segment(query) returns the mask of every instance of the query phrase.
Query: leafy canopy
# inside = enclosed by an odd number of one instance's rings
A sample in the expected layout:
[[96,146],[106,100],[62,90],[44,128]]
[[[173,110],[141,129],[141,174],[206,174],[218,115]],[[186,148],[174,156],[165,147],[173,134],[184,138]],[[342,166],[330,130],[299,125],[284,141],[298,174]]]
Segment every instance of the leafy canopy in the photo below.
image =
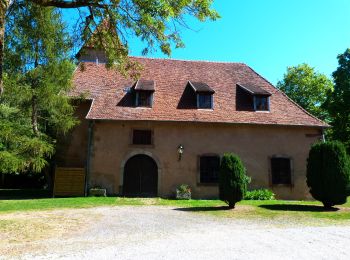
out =
[[65,93],[70,89],[72,73],[74,68],[73,64],[69,61],[69,52],[71,45],[64,26],[61,21],[61,15],[52,8],[42,8],[38,6],[29,4],[25,6],[13,4],[11,12],[7,18],[5,49],[4,80],[6,92],[1,96],[0,115],[0,172],[4,173],[29,171],[40,172],[47,164],[48,158],[53,155],[55,146],[55,139],[58,134],[66,132],[75,125],[76,121],[73,116],[74,109]]
[[283,91],[289,97],[303,108],[315,116],[321,119],[327,119],[327,112],[323,109],[322,104],[326,101],[327,93],[333,89],[333,84],[331,80],[327,78],[324,74],[318,73],[315,69],[304,63],[293,67],[288,67],[283,79],[277,83],[277,87]]
[[331,132],[331,137],[344,143],[348,151],[350,151],[350,49],[347,49],[344,53],[338,56],[338,61],[339,65],[337,69],[333,74],[334,81],[335,83],[334,87],[334,91],[328,94],[327,100],[324,106],[327,110],[330,116],[331,123],[332,127]]
[[[172,48],[180,48],[185,46],[181,38],[181,29],[190,27],[184,21],[189,17],[195,17],[198,21],[213,20],[219,19],[219,15],[215,10],[211,8],[213,0],[103,0],[81,1],[77,0],[71,1],[47,0],[15,0],[19,4],[25,5],[30,1],[42,7],[52,6],[63,9],[72,8],[76,10],[80,17],[76,22],[76,38],[81,40],[80,44],[88,41],[93,34],[95,38],[94,46],[104,51],[108,59],[107,66],[111,67],[115,67],[122,72],[127,72],[136,66],[128,58],[128,41],[136,37],[142,40],[145,44],[143,54],[159,49],[166,55],[171,55]],[[98,26],[102,22],[106,22],[109,26]],[[78,40],[75,44],[79,44]]]

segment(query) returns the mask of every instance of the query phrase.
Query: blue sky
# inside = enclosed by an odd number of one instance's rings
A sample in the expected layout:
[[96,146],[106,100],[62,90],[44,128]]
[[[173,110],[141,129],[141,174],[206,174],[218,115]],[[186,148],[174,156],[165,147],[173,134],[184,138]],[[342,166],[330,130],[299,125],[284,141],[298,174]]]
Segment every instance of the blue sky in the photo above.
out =
[[[183,30],[182,36],[186,45],[185,49],[178,49],[173,51],[171,58],[179,59],[242,62],[248,64],[274,84],[283,77],[287,67],[296,65],[305,62],[314,67],[320,72],[330,76],[337,66],[337,55],[344,52],[346,48],[350,47],[350,0],[214,0],[214,7],[220,14],[222,18],[214,22],[199,23],[190,18],[188,22],[194,30]],[[131,55],[141,56],[142,43],[135,39],[130,42]],[[166,57],[159,51],[148,55],[148,57]]]
[[[184,30],[182,34],[186,47],[182,49],[173,50],[172,58],[181,59],[241,62],[248,64],[274,84],[283,77],[287,66],[293,66],[305,62],[316,68],[320,72],[330,76],[337,66],[337,55],[344,52],[346,48],[350,47],[350,0],[344,0],[215,0],[214,6],[223,18],[215,22],[208,22],[201,24],[191,22],[192,27],[197,31]],[[142,45],[138,42],[134,42],[131,46],[131,54],[141,56]],[[147,56],[154,57],[165,57],[159,52]]]

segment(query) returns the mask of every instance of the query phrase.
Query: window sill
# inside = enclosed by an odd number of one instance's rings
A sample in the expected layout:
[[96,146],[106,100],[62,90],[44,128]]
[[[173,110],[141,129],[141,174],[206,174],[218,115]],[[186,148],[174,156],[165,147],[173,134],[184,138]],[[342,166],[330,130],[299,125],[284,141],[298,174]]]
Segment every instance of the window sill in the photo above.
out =
[[208,111],[214,111],[214,109],[212,108],[197,108],[197,110]]
[[255,112],[260,113],[270,113],[270,111],[264,110],[255,110]]

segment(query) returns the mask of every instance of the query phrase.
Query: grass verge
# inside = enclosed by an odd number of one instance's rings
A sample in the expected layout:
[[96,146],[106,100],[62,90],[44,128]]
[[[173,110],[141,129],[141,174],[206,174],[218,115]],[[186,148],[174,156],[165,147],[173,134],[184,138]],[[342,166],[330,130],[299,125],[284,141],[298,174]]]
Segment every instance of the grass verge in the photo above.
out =
[[302,201],[287,201],[279,200],[257,201],[243,201],[237,204],[236,209],[232,210],[227,210],[226,206],[222,201],[216,200],[172,200],[157,198],[134,198],[112,197],[81,197],[77,198],[61,198],[17,200],[0,200],[0,214],[21,211],[46,210],[65,208],[85,208],[103,206],[150,206],[154,205],[161,206],[170,206],[175,208],[175,210],[198,213],[208,214],[220,217],[239,218],[237,219],[258,218],[268,220],[290,219],[296,221],[300,220],[309,221],[317,219],[321,221],[326,220],[337,222],[342,221],[350,221],[350,202],[343,205],[339,206],[337,211],[324,211],[320,202]]

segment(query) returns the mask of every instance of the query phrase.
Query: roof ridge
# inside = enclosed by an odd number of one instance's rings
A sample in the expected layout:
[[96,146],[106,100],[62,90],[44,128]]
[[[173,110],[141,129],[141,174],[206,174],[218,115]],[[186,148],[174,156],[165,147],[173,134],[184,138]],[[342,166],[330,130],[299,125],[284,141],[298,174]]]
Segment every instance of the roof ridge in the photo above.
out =
[[322,120],[313,115],[294,101],[286,94],[282,91],[273,85],[270,81],[265,78],[260,74],[254,70],[254,69],[249,66],[247,66],[250,70],[261,78],[284,96],[286,97],[288,101],[295,105],[305,113],[315,119],[319,122],[323,123],[326,127],[330,125],[328,124]]
[[144,59],[159,60],[178,61],[189,62],[206,63],[226,64],[234,64],[246,66],[248,67],[248,65],[242,62],[238,62],[222,61],[218,61],[202,60],[198,60],[180,59],[168,58],[152,57],[134,56],[128,56],[131,58]]

